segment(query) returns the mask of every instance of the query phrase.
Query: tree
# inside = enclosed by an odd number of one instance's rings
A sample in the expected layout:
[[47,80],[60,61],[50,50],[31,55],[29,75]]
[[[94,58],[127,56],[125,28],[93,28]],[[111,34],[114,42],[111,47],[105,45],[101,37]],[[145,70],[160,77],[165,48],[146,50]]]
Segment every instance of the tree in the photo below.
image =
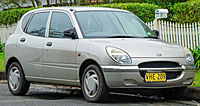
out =
[[58,1],[56,0],[55,1],[56,6],[58,3]]
[[62,5],[62,0],[58,0],[60,1],[60,5]]
[[39,1],[40,0],[35,0],[35,1],[38,7],[39,6],[41,5]]
[[50,6],[50,4],[49,0],[46,0],[47,4],[47,6]]
[[[17,7],[21,8],[20,4],[18,4],[19,0],[10,0],[11,3],[15,4]],[[8,0],[9,1],[9,0]]]
[[21,7],[19,3],[20,2],[22,1],[18,0],[0,0],[2,8],[3,7],[11,8],[15,7],[19,7],[20,8]]
[[35,6],[36,8],[34,1],[35,0],[30,0],[34,8]]

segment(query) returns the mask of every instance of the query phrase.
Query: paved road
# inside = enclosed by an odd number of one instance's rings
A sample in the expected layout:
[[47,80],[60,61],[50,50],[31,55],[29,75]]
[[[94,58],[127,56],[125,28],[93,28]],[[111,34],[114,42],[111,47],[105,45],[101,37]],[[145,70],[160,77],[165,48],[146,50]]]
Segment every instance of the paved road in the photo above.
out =
[[198,102],[191,100],[174,101],[168,100],[164,100],[161,98],[154,96],[148,97],[148,96],[128,95],[124,95],[113,93],[111,93],[108,102],[104,103],[89,103],[85,101],[81,93],[76,93],[80,91],[79,90],[71,91],[65,88],[65,89],[58,87],[56,88],[51,86],[45,85],[47,86],[35,85],[31,85],[31,87],[27,95],[25,96],[15,96],[11,95],[8,89],[7,84],[4,84],[0,83],[0,106],[62,106],[66,105],[67,106],[103,106],[107,105],[122,106],[122,105],[129,106],[129,105],[152,106],[158,105],[159,106],[166,106],[164,105],[171,106],[176,106],[195,105],[200,105]]

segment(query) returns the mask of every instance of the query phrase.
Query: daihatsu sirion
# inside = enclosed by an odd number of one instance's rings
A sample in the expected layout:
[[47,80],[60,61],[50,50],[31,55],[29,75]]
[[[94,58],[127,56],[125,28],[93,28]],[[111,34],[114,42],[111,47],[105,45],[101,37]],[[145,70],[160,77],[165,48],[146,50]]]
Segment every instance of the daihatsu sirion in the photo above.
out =
[[174,98],[178,98],[182,96],[185,90],[193,81],[195,70],[193,63],[193,58],[189,50],[181,46],[158,39],[158,32],[150,30],[139,18],[129,11],[109,8],[85,7],[53,7],[51,8],[43,8],[32,10],[23,15],[14,32],[9,38],[6,43],[5,50],[5,64],[9,90],[14,95],[25,95],[28,91],[31,82],[76,86],[80,86],[86,100],[92,102],[97,102],[104,101],[112,89],[132,89],[137,88],[160,89],[166,96],[169,95]]

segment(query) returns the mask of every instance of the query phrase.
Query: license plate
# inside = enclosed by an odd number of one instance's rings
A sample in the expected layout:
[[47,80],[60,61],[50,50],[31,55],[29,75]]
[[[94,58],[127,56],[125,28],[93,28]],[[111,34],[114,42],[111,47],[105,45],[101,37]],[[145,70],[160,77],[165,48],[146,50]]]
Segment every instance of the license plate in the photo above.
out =
[[166,73],[146,73],[145,76],[145,82],[165,82],[166,80]]

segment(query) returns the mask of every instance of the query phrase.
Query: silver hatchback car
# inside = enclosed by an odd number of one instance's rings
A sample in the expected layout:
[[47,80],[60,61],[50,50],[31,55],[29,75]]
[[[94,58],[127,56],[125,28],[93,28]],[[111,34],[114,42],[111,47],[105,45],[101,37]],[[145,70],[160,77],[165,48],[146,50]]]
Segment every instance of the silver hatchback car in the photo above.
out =
[[45,8],[37,9],[27,12],[20,20],[16,29],[6,42],[5,53],[5,57],[6,73],[10,92],[15,95],[25,95],[28,91],[31,82],[76,86],[80,86],[86,100],[92,102],[97,102],[104,101],[112,89],[128,89],[139,88],[158,89],[162,91],[162,94],[175,98],[179,97],[184,94],[185,90],[193,81],[195,70],[193,63],[193,58],[189,50],[181,46],[169,43],[158,39],[158,32],[150,30],[139,18],[129,11],[116,9],[106,8],[82,7],[54,7],[50,8]]

